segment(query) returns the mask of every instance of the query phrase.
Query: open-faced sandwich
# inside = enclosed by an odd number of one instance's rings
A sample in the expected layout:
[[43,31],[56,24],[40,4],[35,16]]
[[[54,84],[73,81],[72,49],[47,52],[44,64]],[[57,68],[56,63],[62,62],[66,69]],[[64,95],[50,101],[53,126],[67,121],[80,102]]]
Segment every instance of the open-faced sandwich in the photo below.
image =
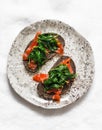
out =
[[47,100],[53,100],[60,101],[60,99],[61,95],[65,94],[71,86],[76,76],[76,69],[75,65],[73,61],[70,57],[66,56],[62,56],[54,65],[48,73],[49,74],[37,74],[33,76],[33,80],[38,81],[36,82],[40,82],[39,83],[37,87],[37,91],[39,96]]
[[61,54],[62,56],[63,52],[63,48],[65,44],[64,40],[60,35],[53,33],[45,33],[41,34],[41,32],[37,32],[33,40],[29,43],[24,52],[23,57],[23,62],[26,69],[31,72],[35,72],[44,64],[50,59],[57,54]]

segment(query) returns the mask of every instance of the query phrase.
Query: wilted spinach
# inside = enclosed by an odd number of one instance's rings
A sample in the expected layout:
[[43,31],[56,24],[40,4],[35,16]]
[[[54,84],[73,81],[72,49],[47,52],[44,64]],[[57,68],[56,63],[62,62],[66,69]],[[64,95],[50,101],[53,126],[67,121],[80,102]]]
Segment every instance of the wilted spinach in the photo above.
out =
[[48,89],[56,88],[57,89],[61,87],[65,84],[68,79],[72,79],[75,78],[76,75],[75,74],[71,74],[69,71],[68,67],[65,65],[61,64],[59,65],[53,69],[52,68],[49,72],[49,78],[48,79],[44,81],[44,84],[45,90],[50,90]]
[[38,68],[42,66],[45,62],[47,57],[46,54],[46,50],[49,50],[50,53],[56,52],[54,51],[57,50],[58,46],[57,47],[57,42],[54,36],[55,35],[48,33],[50,34],[43,34],[39,35],[38,39],[37,43],[38,41],[38,46],[35,47],[28,57],[29,61],[34,60],[34,61],[37,65]]

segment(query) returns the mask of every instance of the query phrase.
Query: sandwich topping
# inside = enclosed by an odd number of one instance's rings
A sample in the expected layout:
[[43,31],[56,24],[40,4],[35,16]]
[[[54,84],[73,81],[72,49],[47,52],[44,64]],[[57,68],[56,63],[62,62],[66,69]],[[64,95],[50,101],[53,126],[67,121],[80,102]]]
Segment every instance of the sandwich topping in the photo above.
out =
[[63,46],[61,42],[59,41],[57,37],[59,36],[57,35],[52,34],[54,33],[49,33],[41,34],[41,32],[37,32],[34,38],[28,47],[25,51],[23,55],[23,61],[28,61],[28,67],[33,70],[36,68],[40,69],[39,68],[44,64],[45,64],[46,60],[47,60],[47,56],[48,54],[57,53],[62,55],[63,53]]

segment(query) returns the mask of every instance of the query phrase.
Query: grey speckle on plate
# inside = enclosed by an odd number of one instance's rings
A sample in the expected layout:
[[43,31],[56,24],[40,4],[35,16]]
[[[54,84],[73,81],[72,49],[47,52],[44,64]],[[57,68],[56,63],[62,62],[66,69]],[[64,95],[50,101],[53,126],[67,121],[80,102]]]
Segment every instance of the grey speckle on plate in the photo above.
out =
[[[77,32],[71,27],[69,25],[57,20],[42,20],[30,25],[22,30],[18,35],[13,43],[8,57],[8,61],[7,70],[8,78],[12,87],[15,91],[16,93],[29,102],[35,105],[48,109],[55,109],[63,107],[70,104],[74,102],[85,94],[92,84],[94,75],[94,61],[92,49],[88,41]],[[37,93],[37,87],[38,83],[34,82],[32,79],[33,74],[27,72],[23,64],[22,57],[22,55],[25,49],[28,44],[33,38],[35,34],[39,30],[43,32],[41,33],[45,33],[52,32],[57,33],[63,37],[65,41],[64,54],[64,55],[68,56],[72,58],[76,66],[76,69],[77,77],[70,89],[65,95],[62,95],[60,103],[45,100],[39,97]],[[55,56],[55,57],[44,65],[39,72],[42,72],[47,73],[56,61],[58,60],[59,56]]]

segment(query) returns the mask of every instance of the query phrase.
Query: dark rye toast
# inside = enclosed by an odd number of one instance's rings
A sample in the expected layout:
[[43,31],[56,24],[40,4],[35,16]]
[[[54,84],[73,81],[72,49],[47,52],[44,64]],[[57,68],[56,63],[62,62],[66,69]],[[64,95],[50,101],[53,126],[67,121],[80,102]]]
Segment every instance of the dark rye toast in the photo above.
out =
[[[29,60],[23,60],[23,63],[27,71],[34,73],[39,69],[37,68],[33,69],[29,68],[28,64],[29,62]],[[63,38],[63,37],[58,34],[54,33],[42,33],[45,34],[50,34],[54,36],[58,35],[57,36],[57,38],[59,42],[63,45],[63,48],[65,46],[65,42]],[[54,53],[50,53],[46,55],[46,58],[45,63],[56,55],[58,54],[55,52]],[[24,52],[26,51],[26,50],[32,42],[31,40],[30,42],[26,48]]]
[[[38,95],[42,98],[46,99],[47,100],[52,100],[52,98],[54,94],[55,93],[50,93],[50,94],[45,91],[44,90],[44,84],[40,82],[37,87],[37,89]],[[70,79],[72,80],[68,80],[68,84],[66,81],[66,83],[63,87],[61,95],[62,95],[69,91],[71,86],[72,86],[72,84],[74,81],[74,79]],[[53,66],[51,69],[52,69],[58,66],[61,62],[62,61],[70,57],[67,56],[63,56],[59,59],[58,60]],[[76,68],[73,60],[70,58],[71,59],[70,62],[71,65],[73,70],[73,74],[76,74]]]

